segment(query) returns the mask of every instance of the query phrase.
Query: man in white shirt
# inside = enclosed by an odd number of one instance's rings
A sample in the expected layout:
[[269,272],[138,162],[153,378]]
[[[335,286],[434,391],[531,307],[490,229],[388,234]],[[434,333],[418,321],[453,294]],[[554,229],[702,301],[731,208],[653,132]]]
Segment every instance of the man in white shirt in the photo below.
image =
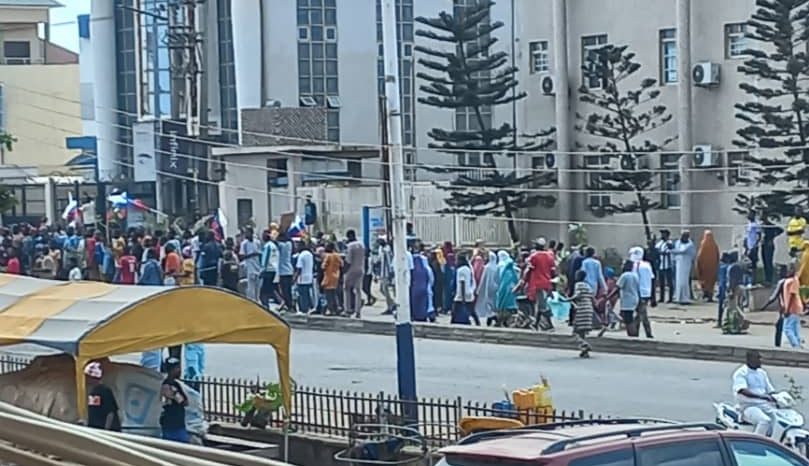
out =
[[633,265],[633,271],[638,275],[640,300],[636,312],[638,321],[642,324],[647,338],[653,338],[650,322],[648,316],[648,306],[652,299],[654,291],[653,287],[654,273],[653,268],[650,263],[644,260],[644,250],[640,247],[634,247],[629,250],[629,258]]
[[732,379],[732,389],[737,401],[743,419],[755,425],[755,433],[765,436],[769,435],[776,408],[772,394],[776,392],[766,372],[761,367],[761,356],[757,350],[749,350],[746,355],[746,363],[734,372]]
[[295,275],[295,280],[298,296],[298,313],[307,313],[313,309],[313,294],[314,272],[314,258],[307,244],[300,242],[300,249],[296,262]]

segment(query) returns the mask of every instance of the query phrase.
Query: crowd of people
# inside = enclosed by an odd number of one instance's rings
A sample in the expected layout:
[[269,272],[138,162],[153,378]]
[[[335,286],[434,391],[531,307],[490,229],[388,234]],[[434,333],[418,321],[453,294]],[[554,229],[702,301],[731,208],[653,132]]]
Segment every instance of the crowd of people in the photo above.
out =
[[[617,272],[602,262],[593,246],[579,245],[567,249],[561,242],[536,239],[532,248],[490,249],[482,239],[471,248],[461,249],[449,242],[433,246],[420,242],[408,224],[407,256],[411,273],[409,294],[411,315],[414,321],[429,322],[446,313],[453,324],[531,327],[549,332],[565,320],[572,326],[583,350],[590,349],[585,337],[589,331],[624,328],[630,336],[637,336],[641,328],[649,339],[653,336],[647,309],[663,302],[687,305],[695,300],[692,277],[698,280],[697,299],[718,300],[718,322],[725,333],[742,333],[748,324],[741,311],[745,286],[757,281],[752,268],[761,254],[765,282],[773,282],[772,242],[785,231],[767,221],[759,223],[751,213],[742,251],[721,252],[712,232],[707,230],[697,245],[685,230],[674,240],[669,230],[663,230],[644,247],[632,247]],[[98,280],[127,285],[175,286],[207,285],[223,287],[280,312],[360,317],[364,306],[374,305],[380,295],[384,314],[395,314],[393,246],[385,235],[364,243],[352,229],[340,237],[272,224],[257,234],[252,227],[244,227],[234,237],[225,237],[214,216],[197,227],[150,232],[140,227],[113,231],[107,236],[83,226],[15,225],[1,231],[0,264],[8,273],[25,274],[61,280]],[[781,291],[793,276],[798,287],[809,286],[809,254],[801,254],[809,245],[802,238],[806,222],[799,210],[785,230],[796,264],[776,288]],[[790,343],[799,339],[789,312],[785,312],[782,326]],[[144,357],[145,366],[160,366],[161,356]],[[773,297],[788,310],[790,300],[777,291]]]

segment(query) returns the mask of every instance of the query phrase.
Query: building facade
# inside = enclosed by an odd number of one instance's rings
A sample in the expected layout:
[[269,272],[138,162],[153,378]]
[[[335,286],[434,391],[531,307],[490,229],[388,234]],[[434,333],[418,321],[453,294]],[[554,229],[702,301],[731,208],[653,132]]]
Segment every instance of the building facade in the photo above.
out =
[[[643,240],[638,213],[599,217],[596,208],[619,195],[586,189],[605,167],[605,159],[594,154],[567,154],[593,141],[575,130],[577,115],[593,111],[579,101],[579,87],[586,84],[581,69],[589,50],[605,44],[628,45],[642,66],[636,77],[657,79],[662,102],[674,116],[672,121],[651,135],[657,139],[678,138],[664,153],[650,157],[650,167],[660,174],[653,195],[664,206],[650,213],[653,227],[675,229],[711,225],[723,245],[731,242],[743,221],[731,210],[736,191],[753,188],[737,184],[747,154],[732,149],[738,122],[732,105],[748,98],[738,87],[744,78],[737,70],[749,45],[744,26],[754,9],[754,0],[496,0],[489,22],[501,22],[494,50],[506,52],[518,70],[519,88],[527,97],[511,105],[493,107],[485,119],[495,126],[509,121],[525,134],[556,126],[557,154],[534,153],[517,156],[517,169],[558,171],[560,185],[546,188],[560,199],[554,208],[537,208],[521,214],[525,235],[563,237],[569,223],[586,223],[591,241],[598,244],[618,237],[627,244]],[[300,146],[321,143],[355,146],[379,145],[382,139],[380,108],[382,81],[380,0],[215,0],[199,5],[197,27],[201,37],[203,130],[190,138],[209,142],[207,148],[235,147],[244,142],[244,112],[263,108],[312,107],[322,108],[326,118],[323,140],[299,140]],[[166,20],[151,18],[149,11],[161,11],[166,0],[117,0],[113,2],[93,1],[93,17],[114,17],[114,22],[94,21],[90,29],[107,38],[93,56],[115,57],[94,70],[95,76],[117,76],[111,90],[95,79],[95,121],[112,121],[99,126],[99,153],[114,152],[118,164],[132,165],[132,124],[152,119],[184,120],[176,100],[185,90],[164,63],[175,56],[162,50],[160,39]],[[465,166],[473,172],[482,162],[476,153],[448,154],[429,149],[431,128],[468,128],[473,123],[464,112],[421,105],[418,73],[429,71],[419,63],[418,46],[436,47],[418,33],[418,16],[432,17],[443,11],[456,13],[474,0],[396,0],[403,121],[408,179],[421,182],[441,179],[421,166]],[[158,184],[163,185],[164,198],[192,199],[188,178],[199,187],[218,182],[209,167],[186,167],[178,172],[158,162]],[[328,163],[328,171],[342,173],[347,181],[379,182],[383,176],[379,159]],[[155,129],[158,156],[165,144],[158,139],[172,132],[161,126]],[[514,159],[496,156],[499,165],[511,170]],[[705,69],[701,82],[694,83],[693,68]],[[302,170],[325,170],[321,165],[310,164]],[[206,159],[204,147],[193,160]],[[209,207],[215,205],[215,195],[209,195]],[[267,166],[268,172],[284,168]]]

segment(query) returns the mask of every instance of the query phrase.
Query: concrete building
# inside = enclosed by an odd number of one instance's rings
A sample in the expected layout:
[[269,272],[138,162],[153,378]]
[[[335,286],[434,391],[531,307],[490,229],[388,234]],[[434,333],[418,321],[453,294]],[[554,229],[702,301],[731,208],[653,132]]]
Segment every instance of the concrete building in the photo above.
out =
[[68,202],[68,192],[75,189],[73,171],[67,166],[77,154],[65,145],[65,137],[81,132],[78,55],[49,41],[49,9],[62,5],[54,0],[0,0],[0,130],[9,133],[17,140],[11,153],[0,147],[0,182],[11,187],[18,201],[15,207],[4,215],[4,221],[38,221],[44,216],[51,218]]
[[[734,115],[733,103],[748,99],[738,86],[743,79],[737,69],[749,44],[743,31],[755,5],[751,0],[497,0],[489,21],[502,21],[495,50],[507,52],[519,70],[520,90],[528,96],[515,104],[497,107],[483,117],[493,125],[510,121],[524,134],[551,127],[557,127],[555,158],[543,153],[519,155],[516,165],[521,170],[542,169],[558,171],[557,207],[521,213],[525,236],[564,237],[569,223],[585,223],[591,243],[623,246],[643,240],[639,214],[598,217],[593,209],[617,194],[587,192],[588,180],[607,168],[599,156],[566,153],[593,141],[576,131],[576,115],[593,111],[579,101],[578,88],[584,84],[581,68],[588,49],[609,43],[629,46],[642,66],[636,77],[657,79],[662,100],[675,119],[652,136],[661,139],[677,136],[668,153],[650,157],[650,168],[659,171],[661,191],[654,194],[664,205],[649,216],[654,229],[692,227],[696,236],[705,224],[713,227],[722,245],[729,245],[742,227],[742,219],[731,211],[736,189],[747,189],[736,184],[746,153],[733,150],[732,142],[739,124]],[[197,160],[177,171],[159,161],[156,176],[166,204],[197,210],[215,206],[233,180],[244,178],[237,167],[205,162],[214,147],[225,153],[245,142],[246,132],[273,133],[274,129],[244,123],[250,110],[319,107],[326,114],[323,138],[306,137],[285,141],[285,146],[324,143],[348,147],[378,146],[381,140],[380,97],[382,86],[380,0],[214,0],[197,6],[202,61],[200,134],[191,136],[199,148],[177,147],[189,137],[175,131],[175,143],[165,140],[172,129],[164,127],[166,120],[186,121],[176,104],[184,89],[170,72],[172,56],[157,38],[165,34],[166,20],[154,17],[166,0],[93,1],[92,38],[95,76],[117,76],[110,86],[95,78],[94,121],[105,180],[131,179],[125,165],[133,166],[133,124],[163,120],[154,130],[156,159],[171,152],[185,160]],[[417,34],[416,18],[462,8],[475,0],[397,0],[406,155],[409,179],[421,182],[436,180],[438,175],[416,167],[424,165],[464,165],[474,174],[480,163],[478,154],[445,154],[429,149],[431,128],[471,128],[475,123],[468,112],[438,109],[418,103],[421,92],[416,73],[428,71],[419,62],[418,46],[435,46]],[[379,160],[331,160],[322,154],[301,166],[303,172],[342,174],[347,182],[360,178],[373,184],[383,178]],[[271,206],[262,193],[255,193],[254,206]],[[498,165],[513,169],[514,159],[498,156]],[[701,82],[693,82],[694,67],[705,70]],[[271,171],[283,171],[286,167],[267,165],[269,192]],[[698,159],[692,153],[698,146],[703,153]]]

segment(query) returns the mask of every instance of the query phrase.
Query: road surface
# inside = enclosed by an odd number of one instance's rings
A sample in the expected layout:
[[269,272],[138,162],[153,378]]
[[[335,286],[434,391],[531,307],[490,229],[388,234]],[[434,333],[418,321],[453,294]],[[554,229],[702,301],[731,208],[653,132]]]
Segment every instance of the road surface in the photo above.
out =
[[[460,396],[465,400],[492,401],[502,398],[502,385],[511,389],[532,385],[538,381],[541,374],[549,377],[556,408],[580,410],[597,414],[627,416],[636,415],[690,421],[710,421],[714,419],[711,402],[731,398],[730,377],[738,364],[593,353],[591,360],[582,360],[572,351],[427,340],[418,340],[416,344],[417,358],[418,392],[420,397],[453,398]],[[292,374],[299,385],[375,393],[381,391],[396,393],[395,341],[394,337],[294,330],[292,342]],[[270,347],[225,345],[208,345],[206,374],[215,377],[276,379],[274,354]],[[773,368],[768,371],[775,386],[786,388],[785,374],[789,373],[799,384],[809,386],[809,370]],[[14,353],[29,352],[30,348],[15,347]]]

